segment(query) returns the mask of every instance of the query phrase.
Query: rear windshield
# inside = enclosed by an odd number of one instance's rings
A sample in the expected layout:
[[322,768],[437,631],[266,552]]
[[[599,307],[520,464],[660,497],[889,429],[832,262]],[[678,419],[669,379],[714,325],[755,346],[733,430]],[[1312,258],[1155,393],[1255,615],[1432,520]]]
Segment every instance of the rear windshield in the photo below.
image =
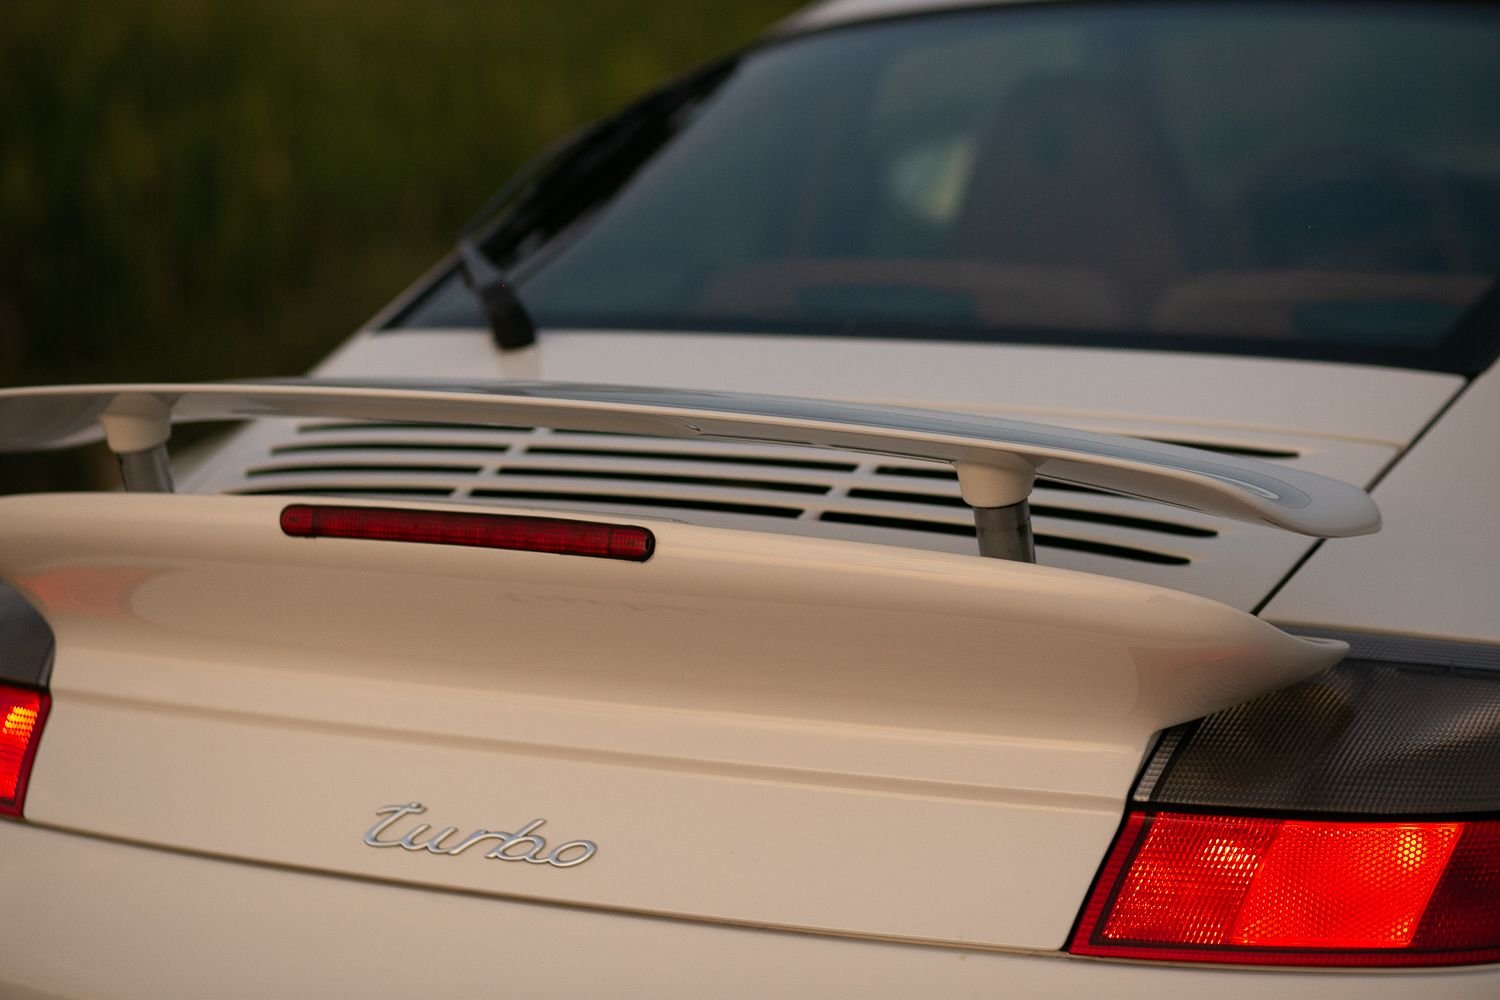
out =
[[[489,246],[511,270],[524,303],[542,327],[776,332],[1134,346],[1324,358],[1470,372],[1493,356],[1492,286],[1500,272],[1500,19],[1494,7],[1453,4],[1065,4],[971,10],[846,27],[762,47],[713,73],[644,129],[635,147],[593,177],[556,185],[536,232],[501,232]],[[481,325],[468,291],[450,275],[396,322],[404,327]]]

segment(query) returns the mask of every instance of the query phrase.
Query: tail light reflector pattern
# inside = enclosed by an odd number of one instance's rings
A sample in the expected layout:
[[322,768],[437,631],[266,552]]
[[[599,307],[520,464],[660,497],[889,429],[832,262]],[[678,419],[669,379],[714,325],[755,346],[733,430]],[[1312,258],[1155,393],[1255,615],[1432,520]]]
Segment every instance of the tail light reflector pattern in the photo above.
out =
[[42,729],[51,702],[46,692],[0,684],[0,815],[21,816],[27,783]]
[[1108,859],[1069,948],[1074,954],[1167,961],[1326,966],[1442,965],[1500,961],[1500,821],[1362,822],[1160,813],[1131,813]]
[[282,529],[288,536],[310,538],[340,538],[468,546],[583,556],[641,562],[648,560],[654,549],[654,535],[647,529],[634,526],[541,517],[369,507],[297,504],[286,507],[279,518]]

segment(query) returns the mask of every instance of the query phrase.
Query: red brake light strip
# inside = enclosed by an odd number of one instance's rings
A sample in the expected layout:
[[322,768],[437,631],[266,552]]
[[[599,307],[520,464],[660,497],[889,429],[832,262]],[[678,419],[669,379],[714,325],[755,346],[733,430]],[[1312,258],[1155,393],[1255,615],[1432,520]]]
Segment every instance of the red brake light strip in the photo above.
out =
[[371,507],[297,504],[285,507],[279,520],[285,535],[307,538],[340,538],[453,545],[584,556],[640,562],[650,559],[654,549],[654,536],[649,530],[635,526],[526,516]]

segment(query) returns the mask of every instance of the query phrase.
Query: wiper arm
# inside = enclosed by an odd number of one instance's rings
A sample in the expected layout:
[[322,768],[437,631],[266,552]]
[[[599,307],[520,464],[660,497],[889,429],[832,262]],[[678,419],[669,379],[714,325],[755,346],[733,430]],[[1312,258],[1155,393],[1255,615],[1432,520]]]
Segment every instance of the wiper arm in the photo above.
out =
[[[646,98],[613,118],[579,129],[551,145],[514,174],[463,229],[456,248],[464,279],[478,297],[495,342],[503,350],[522,348],[535,342],[535,325],[504,273],[496,266],[482,248],[486,242],[493,246],[497,231],[510,230],[511,237],[536,228],[558,205],[574,195],[577,186],[653,134],[653,123],[670,132],[670,118],[702,94],[709,92],[734,68],[735,60],[727,59],[691,75]],[[487,221],[499,213],[499,222],[486,226]]]
[[460,266],[466,283],[476,294],[495,342],[502,351],[518,349],[535,343],[535,325],[504,274],[490,259],[470,234],[479,231],[485,222],[555,161],[578,145],[592,130],[581,129],[562,137],[526,163],[508,179],[461,231],[456,247]]
[[537,338],[535,324],[503,273],[470,237],[461,236],[456,247],[465,280],[477,296],[496,345],[503,351],[515,350],[533,344]]

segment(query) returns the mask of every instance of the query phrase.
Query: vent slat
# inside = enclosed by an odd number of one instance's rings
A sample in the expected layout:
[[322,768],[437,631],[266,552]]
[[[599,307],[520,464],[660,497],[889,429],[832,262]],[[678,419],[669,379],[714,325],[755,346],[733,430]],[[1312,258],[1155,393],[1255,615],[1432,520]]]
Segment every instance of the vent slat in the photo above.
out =
[[[643,485],[637,477],[623,476],[618,481],[589,477],[573,480],[516,475],[513,487],[496,486],[500,479],[455,478],[440,484],[408,485],[403,475],[384,470],[385,482],[371,482],[368,476],[342,482],[333,474],[286,477],[283,484],[235,491],[260,494],[453,497],[466,489],[468,498],[559,503],[581,508],[594,504],[671,512],[687,510],[787,519],[803,516],[812,505],[811,515],[825,522],[965,537],[973,535],[972,522],[963,503],[934,509],[933,505],[861,498],[855,490],[847,497],[810,497],[798,507],[755,501],[757,491],[746,491],[732,481],[726,484],[675,484],[671,493],[645,493],[630,487]],[[1083,538],[1072,538],[1053,547],[1169,565],[1185,564],[1191,560],[1140,546]],[[1045,508],[1036,514],[1040,526],[1057,519]],[[1161,534],[1159,530],[1121,522],[1122,528]],[[1117,520],[1107,516],[1072,519],[1107,524]],[[1063,537],[1052,524],[1048,537]]]
[[1141,439],[1164,444],[1186,447],[1228,455],[1254,458],[1271,461],[1282,460],[1294,460],[1301,457],[1301,453],[1297,451],[1239,444],[1199,441],[1181,438],[1163,437],[1145,437]]
[[[1207,538],[1216,537],[1218,532],[1207,528],[1150,518],[1033,502],[1031,508],[1032,517],[1071,520],[1191,537]],[[924,503],[967,510],[968,506],[956,491],[950,494],[937,494],[862,488],[848,490],[848,496],[857,499],[880,500],[905,503]]]
[[721,501],[705,498],[644,496],[625,494],[551,491],[522,489],[486,489],[472,490],[471,497],[513,500],[540,500],[544,501],[589,504],[627,505],[633,507],[699,510],[720,513],[731,513],[784,518],[797,518],[803,513],[802,508]]
[[451,498],[454,491],[441,488],[382,486],[367,487],[347,486],[300,486],[291,488],[253,488],[233,489],[226,492],[236,495],[350,496]]
[[[1034,535],[1034,543],[1039,548],[1056,548],[1161,565],[1189,565],[1191,560],[1182,556],[1085,538],[1039,532]],[[903,530],[932,532],[950,535],[972,537],[975,533],[973,527],[907,518],[865,515],[839,511],[827,511],[820,515],[819,521]]]
[[[973,535],[972,518],[960,496],[954,471],[944,464],[891,459],[867,466],[842,454],[815,449],[525,428],[424,423],[327,421],[302,423],[292,435],[270,443],[263,460],[244,471],[231,493],[431,498],[637,511],[671,517],[698,511],[700,523],[764,527],[784,523],[789,530],[899,541],[948,548]],[[1169,567],[1189,565],[1221,531],[1213,519],[1094,489],[1039,479],[1032,503],[1040,548]],[[1298,459],[1298,451],[1237,441],[1207,443],[1153,435],[1152,439],[1267,459]]]
[[370,422],[346,422],[302,423],[297,428],[297,433],[318,435],[332,433],[358,432],[363,433],[382,433],[388,431],[404,431],[473,434],[506,433],[531,433],[535,428],[516,426],[389,421],[374,421]]
[[[957,484],[957,475],[952,469],[939,467],[882,465],[875,469],[876,475],[912,479],[945,481]],[[1044,478],[1037,478],[1035,489],[1086,494],[1097,496],[1119,496],[1107,491]]]
[[609,470],[565,468],[528,465],[502,467],[496,471],[502,476],[525,476],[543,478],[671,484],[751,491],[760,490],[822,495],[831,491],[829,485],[816,483],[676,474],[657,472],[624,472]]
[[767,456],[701,452],[629,449],[625,448],[613,449],[533,445],[526,447],[527,456],[561,456],[618,460],[666,461],[761,466],[765,467],[843,472],[855,472],[857,464],[843,462],[777,458]]
[[271,449],[271,455],[338,453],[347,454],[352,458],[367,456],[373,459],[391,452],[446,452],[496,454],[508,453],[511,449],[510,444],[474,442],[461,443],[414,440],[353,440],[349,441],[324,441],[278,445]]
[[482,466],[428,463],[399,464],[395,463],[352,463],[344,464],[283,464],[253,467],[244,472],[246,478],[260,478],[269,476],[336,475],[348,475],[367,474],[376,475],[475,476],[481,471]]
[[742,482],[748,485],[741,488],[826,494],[833,487],[864,482],[850,472],[753,465],[719,465],[672,459],[648,460],[610,456],[602,457],[538,454],[533,448],[498,464],[503,475],[526,474],[562,477],[572,476],[647,481],[729,483]]

